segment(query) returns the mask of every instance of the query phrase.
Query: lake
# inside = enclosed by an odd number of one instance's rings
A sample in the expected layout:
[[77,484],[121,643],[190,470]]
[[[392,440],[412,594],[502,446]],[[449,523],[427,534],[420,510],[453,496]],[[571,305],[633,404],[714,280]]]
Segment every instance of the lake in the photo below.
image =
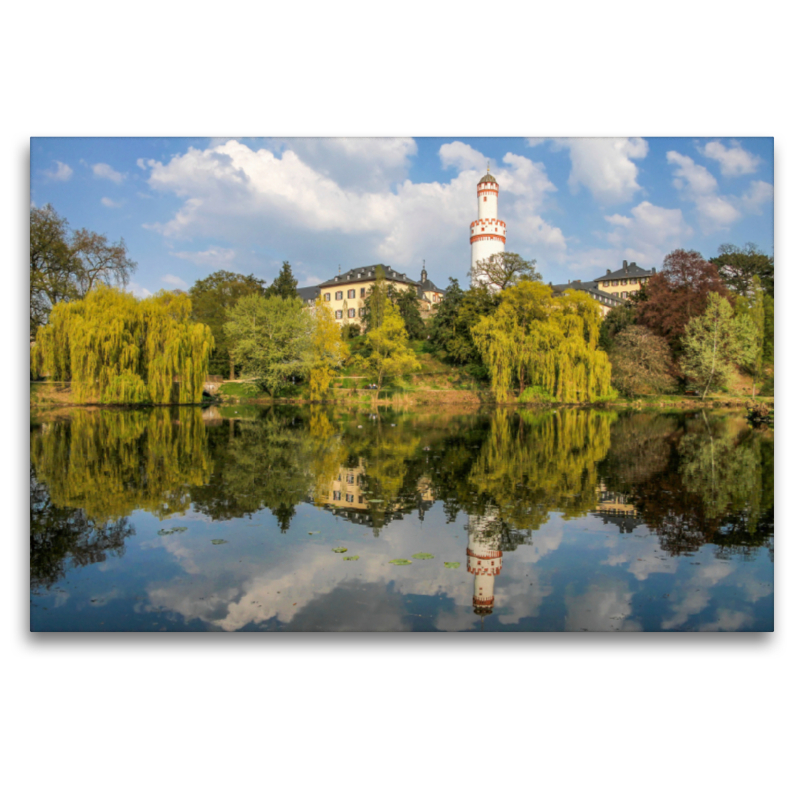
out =
[[71,411],[31,421],[31,631],[773,631],[773,432],[752,429],[741,415],[708,410],[662,413],[586,409],[496,410],[465,414],[373,413],[311,407],[240,406]]

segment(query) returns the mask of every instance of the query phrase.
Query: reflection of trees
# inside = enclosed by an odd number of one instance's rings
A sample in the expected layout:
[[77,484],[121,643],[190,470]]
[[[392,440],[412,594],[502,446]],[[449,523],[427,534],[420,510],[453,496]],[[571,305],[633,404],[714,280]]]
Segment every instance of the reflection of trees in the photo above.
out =
[[615,415],[591,410],[564,409],[557,412],[512,414],[504,409],[497,409],[492,419],[490,432],[470,472],[469,484],[480,499],[496,507],[500,520],[515,528],[535,530],[548,520],[549,510],[558,509],[568,518],[585,514],[596,505],[597,465],[609,449],[611,423]]
[[191,500],[186,487],[203,484],[209,475],[205,432],[200,409],[183,407],[179,409],[159,408],[146,411],[74,410],[70,420],[46,423],[31,434],[31,460],[39,480],[46,484],[55,505],[82,509],[97,524],[125,516],[138,507],[162,518],[187,509]]
[[30,574],[31,588],[35,591],[45,590],[64,577],[68,567],[83,566],[104,561],[109,553],[120,556],[124,553],[124,540],[136,531],[125,517],[112,522],[100,523],[92,521],[84,510],[55,505],[45,485],[36,480],[33,467],[31,467],[30,478],[31,509],[30,548]]
[[703,413],[692,418],[634,415],[625,419],[615,428],[608,458],[603,466],[608,485],[617,491],[628,492],[647,524],[660,537],[662,546],[671,555],[693,552],[705,544],[717,545],[721,554],[738,553],[748,556],[761,546],[771,546],[773,531],[773,444],[771,434],[750,430],[740,419]]
[[213,471],[206,485],[192,489],[192,499],[197,509],[213,519],[231,519],[249,515],[268,507],[278,520],[282,532],[288,530],[296,505],[308,499],[317,481],[329,481],[341,462],[341,450],[329,418],[316,408],[305,421],[302,414],[278,409],[271,409],[257,420],[238,422],[209,431],[209,443],[213,465]]

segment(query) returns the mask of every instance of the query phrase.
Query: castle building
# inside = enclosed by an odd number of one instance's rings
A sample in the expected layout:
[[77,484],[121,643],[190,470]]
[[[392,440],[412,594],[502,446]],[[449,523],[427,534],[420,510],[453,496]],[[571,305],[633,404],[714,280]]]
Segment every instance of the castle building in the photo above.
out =
[[386,282],[394,287],[398,291],[404,291],[410,288],[415,290],[423,318],[434,314],[445,293],[428,279],[428,275],[423,263],[420,280],[416,281],[406,275],[384,265],[374,265],[352,269],[345,273],[336,276],[316,286],[297,289],[299,296],[310,306],[315,304],[317,296],[322,295],[323,300],[331,309],[337,322],[341,325],[352,323],[361,325],[365,324],[366,308],[365,302],[378,276],[378,267],[382,268]]
[[600,303],[603,316],[607,315],[612,308],[623,304],[633,294],[646,286],[649,280],[656,271],[643,269],[632,262],[623,261],[623,267],[613,273],[609,268],[604,275],[591,281],[584,281],[576,280],[556,285],[550,284],[554,295],[561,295],[568,289],[585,292]]
[[477,183],[478,212],[477,219],[470,224],[471,266],[472,282],[473,287],[482,281],[474,276],[475,268],[478,262],[491,256],[505,251],[506,233],[506,223],[498,218],[498,207],[499,185],[495,177],[490,174],[487,166],[487,174]]

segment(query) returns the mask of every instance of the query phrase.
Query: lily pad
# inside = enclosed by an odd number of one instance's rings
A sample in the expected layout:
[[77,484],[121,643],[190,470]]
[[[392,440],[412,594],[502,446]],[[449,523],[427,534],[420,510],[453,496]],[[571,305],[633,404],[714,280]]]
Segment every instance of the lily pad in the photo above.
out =
[[212,539],[211,542],[214,545],[219,545],[227,543],[227,540],[221,539]]
[[356,555],[352,555],[354,556],[344,556],[343,559],[345,561],[355,561],[359,560],[360,556]]
[[413,555],[412,558],[419,560],[429,560],[435,557],[431,554],[422,552]]
[[333,552],[338,553],[343,553],[347,552],[347,548],[339,547],[337,548],[332,548]]
[[460,562],[444,562],[444,567],[452,569],[456,569],[460,567]]
[[159,536],[163,536],[170,535],[174,533],[180,533],[189,529],[185,526],[175,526],[171,528],[160,529],[157,533]]
[[412,563],[412,561],[405,559],[394,559],[389,562],[390,564],[397,565],[407,565]]

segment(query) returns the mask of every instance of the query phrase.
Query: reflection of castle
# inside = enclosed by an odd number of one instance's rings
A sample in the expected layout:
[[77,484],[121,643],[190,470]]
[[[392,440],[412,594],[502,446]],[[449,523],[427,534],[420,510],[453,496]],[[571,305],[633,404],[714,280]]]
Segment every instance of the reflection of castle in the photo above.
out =
[[592,515],[601,519],[606,524],[615,524],[622,533],[629,533],[643,523],[643,519],[635,506],[629,502],[629,496],[622,493],[609,491],[601,481],[595,489],[598,496],[598,503]]
[[468,524],[469,535],[467,553],[468,560],[467,567],[469,573],[475,575],[473,594],[473,613],[484,616],[493,613],[494,601],[494,580],[502,568],[502,552],[500,548],[501,529],[493,515],[478,516],[470,514]]
[[384,508],[382,499],[368,496],[367,469],[363,459],[359,458],[358,465],[354,467],[342,466],[339,472],[326,489],[317,495],[316,502],[329,508],[334,515],[347,518],[350,522],[372,526],[374,521],[370,511],[380,509],[385,515],[386,521],[402,519],[404,515],[416,509],[422,514],[433,506],[435,499],[428,477],[423,476],[418,480],[413,505],[399,497]]

